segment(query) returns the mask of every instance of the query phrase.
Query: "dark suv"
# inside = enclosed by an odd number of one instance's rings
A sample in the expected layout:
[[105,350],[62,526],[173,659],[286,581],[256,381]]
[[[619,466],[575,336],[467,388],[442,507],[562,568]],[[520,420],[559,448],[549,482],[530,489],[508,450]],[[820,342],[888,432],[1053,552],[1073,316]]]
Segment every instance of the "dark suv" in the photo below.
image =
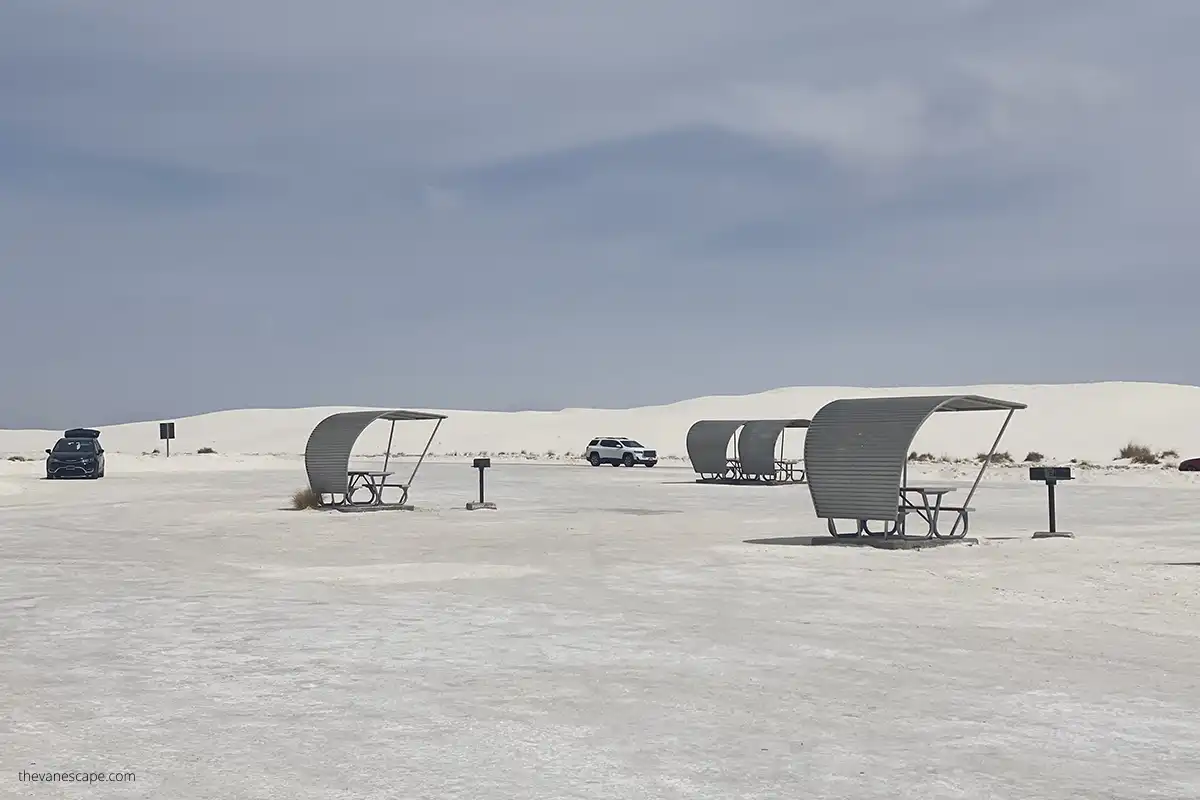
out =
[[54,479],[64,477],[78,477],[97,479],[105,476],[105,461],[104,450],[99,441],[99,431],[88,429],[71,429],[64,432],[63,438],[59,439],[52,449],[47,449],[46,472],[47,479]]

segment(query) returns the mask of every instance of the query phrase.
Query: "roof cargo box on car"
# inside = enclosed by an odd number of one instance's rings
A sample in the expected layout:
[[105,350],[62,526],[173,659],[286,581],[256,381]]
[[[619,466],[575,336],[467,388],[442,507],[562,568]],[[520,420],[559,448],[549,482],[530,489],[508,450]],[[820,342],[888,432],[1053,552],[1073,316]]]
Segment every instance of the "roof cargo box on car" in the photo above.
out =
[[69,429],[64,432],[64,438],[72,439],[87,438],[97,439],[100,435],[99,430],[78,428],[80,429]]

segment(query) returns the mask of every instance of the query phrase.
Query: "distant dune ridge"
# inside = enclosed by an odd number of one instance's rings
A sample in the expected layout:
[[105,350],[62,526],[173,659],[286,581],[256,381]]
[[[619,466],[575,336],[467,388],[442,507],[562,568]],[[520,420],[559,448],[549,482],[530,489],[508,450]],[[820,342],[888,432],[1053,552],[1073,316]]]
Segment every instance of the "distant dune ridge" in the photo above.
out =
[[[793,387],[744,396],[703,397],[665,405],[626,409],[568,409],[556,412],[487,412],[450,410],[430,450],[431,454],[501,453],[561,456],[580,453],[593,436],[610,435],[634,437],[668,457],[686,457],[685,434],[694,421],[704,418],[811,418],[825,402],[844,397],[933,394],[975,394],[1025,402],[1030,408],[1016,412],[1000,448],[1019,461],[1030,451],[1038,451],[1051,460],[1079,459],[1108,464],[1130,440],[1157,451],[1176,450],[1182,458],[1200,456],[1200,387],[1136,382],[1105,382],[1088,384],[886,388],[832,387]],[[353,408],[323,408],[230,410],[177,419],[177,437],[171,451],[184,454],[209,446],[219,454],[301,454],[312,427],[328,414]],[[912,449],[938,457],[969,458],[987,450],[1003,419],[1004,412],[940,413],[926,423]],[[140,454],[160,447],[157,420],[102,427],[102,441],[111,453]],[[0,455],[39,456],[62,431],[0,430]],[[421,451],[434,423],[397,423],[392,452],[415,454]],[[355,449],[356,454],[383,453],[387,439],[387,424],[379,422],[366,431]],[[803,432],[790,433],[786,448],[789,458],[802,455]],[[395,407],[411,409],[398,397]]]

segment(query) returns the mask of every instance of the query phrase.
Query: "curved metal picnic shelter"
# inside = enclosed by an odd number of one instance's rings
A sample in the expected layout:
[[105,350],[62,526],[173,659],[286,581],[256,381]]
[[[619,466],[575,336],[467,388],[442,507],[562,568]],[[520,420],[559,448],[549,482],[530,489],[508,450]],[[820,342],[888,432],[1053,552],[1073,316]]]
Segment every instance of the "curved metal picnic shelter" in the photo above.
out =
[[[773,419],[769,420],[752,420],[745,423],[738,437],[737,450],[742,475],[746,478],[767,481],[795,479],[795,461],[784,460],[782,439],[788,429],[808,428],[811,420],[803,419]],[[780,445],[778,455],[775,448]]]
[[[311,432],[305,448],[305,466],[311,490],[321,499],[323,505],[335,507],[358,506],[383,506],[382,489],[388,486],[402,490],[401,506],[407,501],[408,491],[445,415],[435,413],[404,410],[368,410],[335,413],[322,420]],[[396,421],[436,421],[434,429],[408,479],[402,482],[388,482],[388,465]],[[377,420],[389,421],[391,425],[382,471],[349,470],[350,458],[355,442],[367,427]],[[367,489],[371,498],[365,503],[357,503],[352,500],[357,489]]]
[[[813,417],[806,436],[804,460],[816,517],[826,519],[831,534],[839,536],[834,520],[856,520],[858,530],[850,535],[904,535],[906,515],[916,512],[930,524],[929,537],[956,538],[966,535],[970,502],[1015,411],[1028,407],[1021,403],[973,395],[939,395],[838,399],[824,406]],[[949,488],[910,487],[907,478],[908,452],[919,429],[936,412],[1002,410],[1008,412],[962,506],[942,507],[943,496],[953,491]],[[957,516],[948,535],[938,528],[938,517],[942,511],[952,512]],[[882,534],[869,530],[867,521],[881,521],[887,524]],[[921,506],[907,499],[920,494]]]
[[[786,483],[803,482],[804,470],[797,467],[799,460],[783,460],[782,451],[776,457],[776,447],[787,429],[808,427],[807,419],[728,420],[699,420],[690,427],[686,439],[687,452],[694,470],[700,477],[700,482],[748,483]],[[733,439],[733,456],[729,456],[729,445]]]
[[738,428],[745,424],[747,420],[699,420],[690,427],[686,437],[686,448],[695,472],[707,479],[716,479],[730,474],[728,451],[729,442]]

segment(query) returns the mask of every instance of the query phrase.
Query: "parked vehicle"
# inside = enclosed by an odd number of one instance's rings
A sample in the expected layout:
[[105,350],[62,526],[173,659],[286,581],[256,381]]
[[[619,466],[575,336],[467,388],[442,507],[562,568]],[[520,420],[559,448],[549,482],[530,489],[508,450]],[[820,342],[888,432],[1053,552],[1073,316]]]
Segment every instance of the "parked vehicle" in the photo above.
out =
[[639,464],[652,468],[659,462],[656,450],[647,448],[638,441],[624,437],[599,437],[590,441],[583,455],[593,467],[607,464],[630,467]]
[[80,477],[92,479],[102,478],[105,474],[105,459],[104,450],[99,441],[100,432],[92,429],[71,429],[66,431],[53,448],[47,449],[46,472],[47,479],[55,479],[65,477]]
[[1191,472],[1200,472],[1200,457],[1185,460],[1180,463],[1178,467],[1180,471]]

